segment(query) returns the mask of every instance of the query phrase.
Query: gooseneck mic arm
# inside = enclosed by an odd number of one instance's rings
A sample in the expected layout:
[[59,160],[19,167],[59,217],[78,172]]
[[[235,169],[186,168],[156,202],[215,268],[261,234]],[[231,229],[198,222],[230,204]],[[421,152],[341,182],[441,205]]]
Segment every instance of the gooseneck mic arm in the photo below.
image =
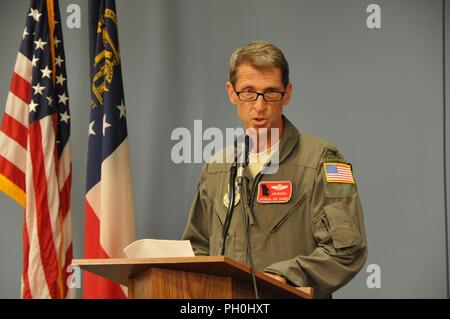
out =
[[255,274],[255,269],[251,249],[249,234],[250,229],[249,228],[248,216],[245,210],[245,207],[248,199],[247,192],[247,180],[244,176],[244,168],[248,165],[249,143],[249,136],[245,134],[245,140],[241,149],[240,158],[237,165],[237,182],[242,199],[241,206],[242,216],[244,227],[244,231],[246,239],[247,251],[248,258],[251,270],[253,285],[256,299],[259,299],[259,294]]
[[234,160],[230,168],[230,172],[228,188],[228,192],[227,194],[229,203],[226,218],[222,230],[222,238],[220,244],[220,255],[225,255],[225,245],[228,232],[235,204],[236,191],[235,186],[235,182],[237,170],[237,139],[235,135],[234,142]]

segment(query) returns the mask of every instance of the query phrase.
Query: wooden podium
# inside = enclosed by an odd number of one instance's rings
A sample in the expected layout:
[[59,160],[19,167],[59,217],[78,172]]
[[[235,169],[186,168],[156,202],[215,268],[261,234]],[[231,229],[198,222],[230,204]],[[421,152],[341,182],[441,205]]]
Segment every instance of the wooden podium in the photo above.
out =
[[[252,281],[251,269],[247,266],[223,256],[206,256],[202,257],[151,258],[109,259],[73,259],[72,264],[78,266],[82,269],[128,287],[129,298],[173,299],[246,299],[255,298]],[[302,290],[281,282],[261,272],[257,272],[256,277],[260,298],[298,298],[313,299],[313,288],[301,288]]]

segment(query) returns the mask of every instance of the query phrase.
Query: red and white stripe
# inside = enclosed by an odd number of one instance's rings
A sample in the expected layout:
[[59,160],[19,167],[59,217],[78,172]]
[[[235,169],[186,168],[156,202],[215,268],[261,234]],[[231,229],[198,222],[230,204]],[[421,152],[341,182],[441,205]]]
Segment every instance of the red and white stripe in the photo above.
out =
[[[86,195],[85,245],[85,258],[126,258],[122,250],[135,240],[135,229],[134,210],[129,155],[128,139],[125,139],[108,158],[103,161],[101,167],[101,180],[95,186],[90,189]],[[84,277],[84,298],[122,298],[127,297],[126,287],[120,286],[93,274],[85,272]]]
[[23,233],[23,255],[24,261],[21,294],[23,298],[66,298],[68,291],[66,282],[68,274],[66,270],[72,259],[72,242],[70,205],[71,153],[70,140],[66,145],[61,157],[58,158],[56,143],[56,115],[49,116],[29,124],[29,109],[31,86],[32,62],[19,52],[12,79],[0,133],[0,189],[9,195],[25,208],[25,213]]

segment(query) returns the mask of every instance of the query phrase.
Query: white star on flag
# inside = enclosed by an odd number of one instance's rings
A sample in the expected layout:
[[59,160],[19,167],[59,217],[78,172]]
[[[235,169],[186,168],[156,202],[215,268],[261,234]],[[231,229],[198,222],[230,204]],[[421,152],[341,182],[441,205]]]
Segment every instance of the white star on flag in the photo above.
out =
[[32,99],[29,105],[29,112],[36,112],[36,108],[38,105],[39,104],[35,103]]
[[66,105],[66,100],[67,102],[68,98],[65,93],[65,91],[62,95],[58,95],[59,100],[58,103],[64,103],[62,104]]
[[29,33],[27,32],[27,28],[25,27],[22,37],[23,40]]
[[56,84],[60,84],[62,86],[65,80],[66,80],[61,73],[59,76],[56,76]]
[[36,64],[39,60],[39,58],[36,58],[33,54],[32,62],[32,66],[34,67],[38,66]]
[[61,63],[64,62],[64,59],[60,59],[62,58],[59,56],[55,58],[55,64],[59,66],[60,67],[61,67]]
[[50,78],[50,75],[52,71],[47,67],[49,66],[46,66],[45,69],[41,69],[40,71],[42,72],[42,78],[46,77]]
[[36,86],[32,86],[32,87],[35,91],[34,92],[35,96],[37,94],[41,94],[42,96],[42,92],[45,88],[44,86],[40,86],[40,85],[38,82]]
[[48,100],[48,104],[51,108],[53,101],[53,100],[51,96],[47,96],[46,99]]
[[60,113],[61,119],[60,121],[62,122],[66,122],[64,123],[68,124],[68,122],[70,118],[70,117],[67,113],[67,111],[63,113]]
[[45,50],[44,49],[44,45],[48,43],[41,40],[43,39],[39,38],[38,41],[34,41],[34,42],[36,45],[36,50],[39,49]]
[[110,127],[112,125],[106,122],[106,113],[103,118],[103,136],[105,136],[105,132],[106,128]]
[[29,12],[28,16],[32,16],[35,21],[38,22],[39,22],[39,19],[42,14],[40,13],[39,13],[38,9],[34,9],[30,8],[30,14]]
[[89,135],[96,135],[95,131],[94,131],[93,127],[95,123],[95,121],[93,121],[89,123]]
[[120,113],[119,115],[119,119],[123,117],[121,116],[126,117],[126,106],[122,104],[120,105],[115,106],[118,108]]
[[58,47],[58,44],[62,41],[58,40],[58,39],[56,35],[55,35],[54,39],[55,45],[55,47]]

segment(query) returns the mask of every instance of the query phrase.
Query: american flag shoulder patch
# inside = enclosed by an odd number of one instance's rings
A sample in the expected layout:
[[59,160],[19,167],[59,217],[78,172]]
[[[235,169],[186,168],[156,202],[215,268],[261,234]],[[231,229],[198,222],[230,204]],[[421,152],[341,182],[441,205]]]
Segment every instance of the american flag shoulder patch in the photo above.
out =
[[356,184],[352,173],[351,165],[343,163],[324,163],[323,165],[324,169],[324,173],[326,178],[327,183],[345,183]]

